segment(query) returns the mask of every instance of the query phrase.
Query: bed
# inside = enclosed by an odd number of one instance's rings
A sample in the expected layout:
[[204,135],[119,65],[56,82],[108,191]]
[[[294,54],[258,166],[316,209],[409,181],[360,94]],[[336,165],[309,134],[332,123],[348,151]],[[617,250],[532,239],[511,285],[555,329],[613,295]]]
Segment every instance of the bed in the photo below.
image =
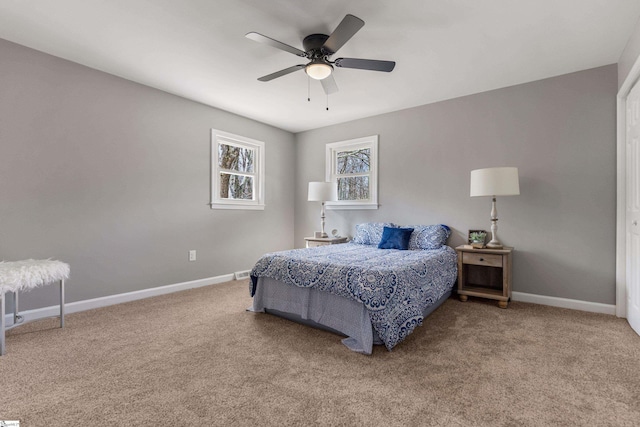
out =
[[[422,324],[424,318],[449,297],[457,276],[457,259],[455,251],[445,244],[450,232],[449,228],[443,225],[398,227],[389,223],[369,223],[357,225],[353,242],[264,254],[251,271],[250,292],[253,297],[251,311],[272,313],[289,319],[332,331],[347,336],[342,342],[353,351],[371,355],[373,344],[384,344],[389,351],[400,343],[418,326]],[[401,245],[402,249],[381,249],[388,228],[403,229],[406,243]]]

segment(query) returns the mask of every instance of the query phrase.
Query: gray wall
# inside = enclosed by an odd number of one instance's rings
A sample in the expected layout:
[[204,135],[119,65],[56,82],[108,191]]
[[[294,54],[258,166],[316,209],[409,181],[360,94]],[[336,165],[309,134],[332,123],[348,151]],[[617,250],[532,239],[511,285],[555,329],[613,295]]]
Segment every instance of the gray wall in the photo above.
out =
[[[76,301],[221,275],[250,268],[263,252],[290,248],[293,244],[294,194],[294,136],[290,133],[238,116],[184,99],[5,41],[0,39],[0,259],[55,258],[71,264],[71,276],[67,290],[67,302]],[[216,128],[264,141],[266,145],[266,211],[210,210],[210,128]],[[56,304],[55,286],[24,295],[22,307],[26,309]],[[188,262],[189,249],[197,249],[198,261]]]
[[634,30],[627,43],[618,63],[618,88],[620,88],[630,72],[638,57],[640,57],[640,20],[636,25]]
[[490,227],[490,198],[469,198],[469,174],[472,169],[497,166],[517,166],[520,174],[521,196],[498,198],[499,236],[504,244],[514,246],[514,291],[610,304],[615,304],[615,240],[616,142],[615,97],[617,89],[617,69],[616,64],[414,108],[297,134],[296,204],[295,245],[303,246],[303,238],[319,228],[319,205],[306,200],[307,181],[324,180],[325,143],[376,134],[380,135],[379,158],[379,210],[327,211],[327,230],[338,228],[342,234],[352,234],[356,223],[374,221],[388,221],[404,224],[446,223],[455,230],[449,244],[455,246],[463,243],[469,229]]
[[[380,135],[379,211],[328,211],[327,229],[337,228],[344,234],[352,234],[355,223],[386,220],[401,223],[446,223],[455,230],[450,245],[461,245],[469,228],[489,228],[490,199],[468,197],[470,169],[504,165],[520,167],[521,196],[499,199],[499,235],[503,243],[515,246],[514,291],[614,304],[615,298],[615,101],[618,73],[613,65],[387,114],[293,135],[278,129],[0,40],[0,259],[55,258],[71,263],[72,272],[67,298],[70,302],[220,275],[249,268],[265,252],[303,246],[303,238],[318,228],[320,205],[306,201],[307,181],[324,179],[324,144],[374,134]],[[266,211],[222,211],[209,209],[210,131],[212,127],[266,141]],[[54,287],[24,295],[24,309],[56,304]],[[187,250],[198,249],[198,262],[187,262]]]

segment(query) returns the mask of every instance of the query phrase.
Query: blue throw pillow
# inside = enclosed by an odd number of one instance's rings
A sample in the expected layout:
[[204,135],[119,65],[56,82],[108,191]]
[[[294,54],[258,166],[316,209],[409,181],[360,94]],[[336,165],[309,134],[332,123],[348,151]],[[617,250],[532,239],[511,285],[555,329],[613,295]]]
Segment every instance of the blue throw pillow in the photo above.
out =
[[392,249],[407,250],[409,245],[409,241],[412,233],[415,230],[412,228],[391,228],[385,226],[383,232],[381,240],[377,247],[380,249]]

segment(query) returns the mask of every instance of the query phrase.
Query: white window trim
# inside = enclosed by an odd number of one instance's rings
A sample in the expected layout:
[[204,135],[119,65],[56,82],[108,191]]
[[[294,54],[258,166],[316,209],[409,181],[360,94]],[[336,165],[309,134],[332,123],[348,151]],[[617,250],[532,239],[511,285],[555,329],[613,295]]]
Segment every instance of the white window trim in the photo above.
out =
[[[254,210],[265,210],[265,198],[265,143],[257,140],[214,129],[211,129],[211,209],[231,209]],[[218,155],[218,143],[238,146],[255,150],[255,161],[254,166],[256,170],[253,174],[248,173],[239,175],[251,175],[254,179],[254,200],[232,200],[220,198],[220,189],[219,176],[221,171],[228,173],[228,171],[220,169]]]
[[361,148],[371,148],[369,181],[370,185],[370,200],[364,201],[330,201],[325,203],[326,208],[332,210],[378,209],[378,135],[374,135],[365,137],[326,144],[326,160],[325,164],[326,170],[326,181],[337,184],[336,165],[336,157],[335,153],[339,151],[350,150]]

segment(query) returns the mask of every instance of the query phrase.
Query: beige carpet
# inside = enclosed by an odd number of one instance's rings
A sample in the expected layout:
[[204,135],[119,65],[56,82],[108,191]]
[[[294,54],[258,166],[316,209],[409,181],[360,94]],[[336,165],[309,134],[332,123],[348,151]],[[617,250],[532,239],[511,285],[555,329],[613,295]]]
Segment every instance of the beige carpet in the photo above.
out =
[[624,321],[615,317],[513,302],[507,310],[501,310],[493,303],[474,298],[464,304],[452,298],[430,316],[422,326],[392,352],[377,346],[372,356],[358,355],[342,345],[338,336],[267,315],[245,312],[250,303],[247,282],[228,283],[70,315],[65,330],[57,329],[55,320],[45,320],[14,329],[7,335],[7,355],[0,358],[0,419],[21,420],[21,426],[89,426],[344,425],[447,426],[640,425],[640,339]]

